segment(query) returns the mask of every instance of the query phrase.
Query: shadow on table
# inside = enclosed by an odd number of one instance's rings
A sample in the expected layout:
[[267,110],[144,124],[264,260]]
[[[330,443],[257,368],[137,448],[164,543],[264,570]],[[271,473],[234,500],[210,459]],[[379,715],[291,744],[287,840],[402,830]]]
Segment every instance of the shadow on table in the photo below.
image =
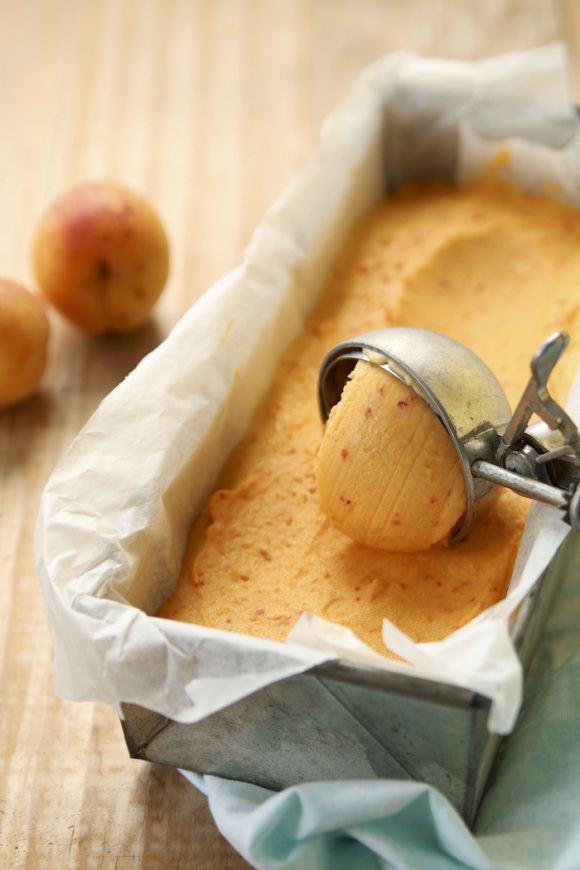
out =
[[[143,867],[207,867],[216,870],[241,870],[249,865],[222,836],[216,826],[208,807],[207,799],[175,769],[148,763],[139,772],[139,789],[148,794],[143,833],[141,862]],[[163,863],[159,862],[159,845],[160,831],[167,835]]]
[[138,364],[143,358],[160,344],[166,335],[156,320],[150,319],[140,330],[124,335],[113,335],[100,338],[89,337],[60,321],[55,322],[52,329],[49,364],[42,383],[37,392],[28,399],[12,407],[0,412],[0,472],[5,480],[25,467],[30,471],[34,458],[54,454],[55,460],[95,410],[102,399],[118,385]]
[[166,336],[155,319],[149,319],[142,328],[135,332],[123,335],[110,335],[92,341],[95,360],[103,377],[109,380],[111,388],[133,370],[139,361],[158,346]]

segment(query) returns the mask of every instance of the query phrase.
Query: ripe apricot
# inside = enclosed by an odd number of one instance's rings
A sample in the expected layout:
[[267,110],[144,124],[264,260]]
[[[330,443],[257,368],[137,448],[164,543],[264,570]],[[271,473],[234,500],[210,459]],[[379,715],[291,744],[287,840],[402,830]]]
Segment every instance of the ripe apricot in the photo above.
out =
[[43,375],[46,365],[49,330],[49,322],[42,303],[38,297],[20,285],[7,279],[0,278],[0,410],[10,406],[26,398],[35,390]]
[[35,239],[33,253],[36,275],[41,290],[57,309],[83,331],[93,335],[134,330],[145,321],[162,291],[167,279],[169,268],[169,247],[166,234],[158,214],[143,197],[113,181],[82,182],[51,203],[41,218]]

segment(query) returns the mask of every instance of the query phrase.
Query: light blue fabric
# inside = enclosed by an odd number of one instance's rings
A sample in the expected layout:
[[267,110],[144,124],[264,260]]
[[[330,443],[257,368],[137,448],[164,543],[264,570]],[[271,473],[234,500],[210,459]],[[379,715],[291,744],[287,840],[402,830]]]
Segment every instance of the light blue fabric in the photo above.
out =
[[493,868],[497,870],[580,870],[580,564],[567,572],[530,671],[526,701],[516,731],[504,744],[494,776],[483,800],[473,836],[447,801],[435,789],[418,783],[381,780],[306,784],[275,793],[249,784],[187,774],[208,796],[210,808],[221,832],[254,867],[275,870],[372,870],[389,867],[404,870],[446,870],[450,868]]
[[431,870],[446,870],[450,868],[489,868],[489,863],[451,806],[432,787],[410,782],[380,781],[354,781],[342,783],[314,783],[293,787],[277,794],[256,786],[205,777],[210,807],[220,831],[252,865],[258,868],[286,868],[342,870],[376,870],[380,868],[427,868]]

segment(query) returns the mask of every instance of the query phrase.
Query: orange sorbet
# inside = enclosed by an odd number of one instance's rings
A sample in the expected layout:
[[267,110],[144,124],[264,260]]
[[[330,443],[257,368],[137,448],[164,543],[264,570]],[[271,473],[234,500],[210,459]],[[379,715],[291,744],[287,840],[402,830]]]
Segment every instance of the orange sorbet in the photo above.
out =
[[[513,407],[529,377],[529,361],[540,343],[557,328],[578,336],[580,321],[580,211],[488,180],[465,186],[426,184],[405,187],[367,215],[352,234],[331,271],[321,299],[304,332],[283,357],[267,396],[244,438],[223,469],[218,488],[194,526],[177,590],[161,611],[161,616],[282,641],[302,611],[313,613],[352,629],[363,641],[379,652],[386,653],[380,632],[386,616],[417,641],[438,641],[505,595],[529,503],[506,490],[492,496],[467,540],[451,548],[440,542],[418,553],[389,552],[356,543],[332,525],[320,508],[316,480],[316,463],[322,435],[316,392],[318,369],[331,346],[364,331],[401,324],[441,332],[467,345],[496,373]],[[551,378],[552,393],[563,402],[580,361],[579,345],[574,340]]]

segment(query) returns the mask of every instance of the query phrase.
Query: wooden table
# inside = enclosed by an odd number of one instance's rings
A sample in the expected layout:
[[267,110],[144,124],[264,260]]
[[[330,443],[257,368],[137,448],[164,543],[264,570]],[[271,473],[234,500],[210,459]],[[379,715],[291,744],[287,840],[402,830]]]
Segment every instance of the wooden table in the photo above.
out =
[[170,282],[150,327],[133,337],[91,341],[53,315],[50,365],[41,391],[32,400],[0,416],[0,619],[2,715],[0,729],[0,858],[3,868],[25,868],[234,868],[246,866],[216,830],[205,801],[176,771],[129,760],[116,716],[102,705],[63,703],[52,694],[51,647],[35,578],[33,536],[39,493],[56,461],[99,402],[163,336],[207,286],[236,263],[255,223],[313,149],[322,117],[339,101],[358,69],[387,51],[405,47],[422,53],[468,58],[564,39],[580,57],[580,3],[529,0],[198,0],[0,0],[0,273],[33,286],[29,251],[36,218],[50,197],[78,179],[112,176],[148,194],[162,213],[171,238],[173,263]]

